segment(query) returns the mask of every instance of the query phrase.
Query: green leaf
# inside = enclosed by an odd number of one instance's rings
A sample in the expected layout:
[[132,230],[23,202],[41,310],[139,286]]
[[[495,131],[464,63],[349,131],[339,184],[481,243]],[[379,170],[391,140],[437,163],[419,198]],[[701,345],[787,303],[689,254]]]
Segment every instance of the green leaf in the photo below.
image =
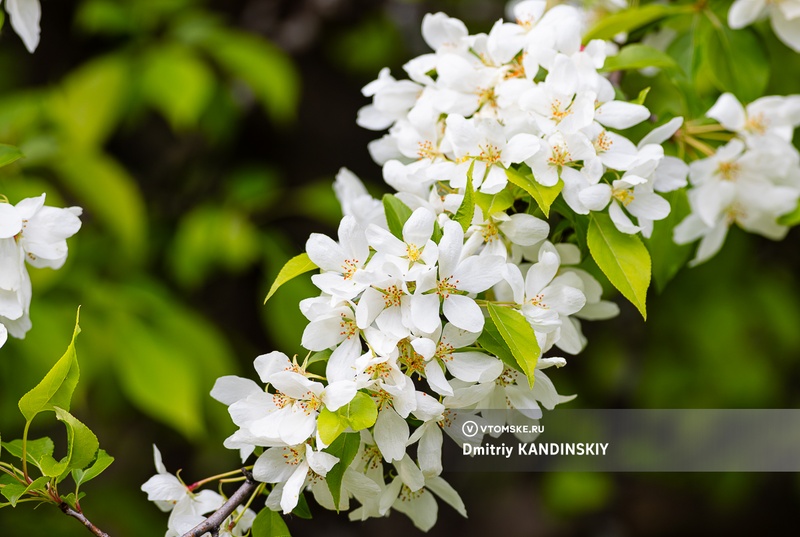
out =
[[464,198],[456,213],[454,218],[461,226],[465,232],[471,224],[474,216],[475,208],[475,201],[473,183],[473,171],[475,162],[474,159],[468,170]]
[[320,412],[317,419],[317,428],[320,438],[324,443],[329,444],[333,443],[348,427],[347,420],[324,407]]
[[40,467],[44,475],[51,477],[60,477],[71,470],[86,468],[96,457],[99,447],[98,439],[90,429],[68,412],[58,407],[54,408],[58,420],[63,422],[67,430],[67,455],[58,462],[51,456],[44,456],[40,462]]
[[326,476],[326,481],[334,501],[334,505],[338,508],[341,496],[341,486],[343,477],[346,470],[350,465],[354,459],[358,451],[360,444],[360,434],[356,433],[347,433],[338,437],[325,451],[340,459],[331,469]]
[[636,99],[630,101],[634,104],[644,105],[646,98],[650,91],[651,87],[644,88],[646,89],[641,90]]
[[52,117],[63,133],[63,141],[72,148],[84,150],[99,148],[111,134],[118,123],[127,100],[130,83],[129,78],[132,71],[128,59],[121,56],[107,56],[92,61],[71,72],[59,88],[54,91],[48,109]]
[[291,537],[289,530],[280,514],[265,507],[257,515],[253,522],[251,533],[251,537]]
[[211,273],[218,269],[224,269],[234,273],[245,269],[257,261],[262,251],[260,233],[246,214],[241,211],[215,203],[195,208],[181,219],[169,252],[170,265],[179,283],[189,288],[195,288],[204,282]]
[[[54,442],[48,437],[45,437],[27,441],[26,450],[26,460],[39,468],[39,461],[46,456],[52,456],[54,449]],[[22,440],[12,440],[14,441],[3,443],[3,445],[9,453],[21,460],[23,455]]]
[[485,350],[502,360],[508,366],[520,372],[520,368],[509,347],[503,339],[491,316],[490,316],[485,319],[484,329],[477,341],[481,346]]
[[356,432],[370,427],[375,424],[378,414],[377,404],[370,396],[362,392],[357,392],[353,400],[348,404],[338,409],[337,414],[344,419],[351,428]]
[[160,45],[143,56],[142,74],[137,79],[142,88],[142,96],[168,120],[174,130],[180,130],[195,126],[209,103],[214,90],[215,78],[210,69],[187,47],[176,45]]
[[105,226],[115,240],[114,256],[130,270],[130,263],[142,260],[141,254],[148,236],[145,204],[137,182],[120,163],[103,153],[71,153],[56,163],[56,169],[65,185],[78,197],[84,207],[100,225]]
[[318,268],[310,259],[307,253],[303,253],[294,257],[287,262],[279,272],[268,293],[264,301],[265,304],[282,285],[296,277],[302,274]]
[[672,5],[650,4],[644,6],[625,10],[601,18],[584,36],[583,40],[585,44],[594,39],[610,39],[622,32],[630,32],[664,17],[694,13],[694,5]]
[[403,227],[405,223],[412,214],[412,210],[405,204],[395,196],[390,194],[385,194],[382,199],[388,226],[391,233],[396,237],[403,241]]
[[678,65],[673,58],[666,53],[660,50],[650,46],[639,44],[632,44],[621,48],[618,54],[607,58],[601,72],[606,72],[626,70],[636,70],[648,67],[654,67],[666,69],[679,69]]
[[12,163],[24,156],[19,149],[14,146],[5,144],[0,144],[0,167],[3,167]]
[[545,187],[538,183],[534,178],[526,165],[519,170],[512,168],[507,169],[506,171],[509,182],[518,186],[526,191],[533,198],[544,213],[548,218],[551,206],[558,196],[563,188],[563,181],[559,180],[557,184],[551,187]]
[[588,244],[590,253],[598,266],[612,283],[639,311],[646,320],[646,296],[651,276],[651,260],[647,249],[637,235],[631,235],[620,232],[607,214],[592,212],[588,232]]
[[671,208],[670,213],[665,219],[656,221],[650,238],[645,241],[652,260],[652,273],[653,279],[659,292],[663,291],[667,284],[687,262],[692,252],[691,244],[679,245],[674,242],[673,233],[675,226],[683,220],[690,212],[690,208],[687,195],[685,190],[681,189],[662,195],[669,203]]
[[93,464],[84,470],[85,469],[74,469],[72,472],[73,479],[78,487],[100,475],[104,471],[114,462],[115,458],[109,455],[105,450],[99,449],[97,452],[97,456]]
[[500,335],[510,350],[521,371],[527,376],[529,385],[532,389],[534,382],[534,372],[541,352],[533,329],[525,317],[518,311],[510,308],[502,307],[489,303],[488,308],[490,316]]
[[222,28],[217,28],[205,35],[200,44],[204,46],[209,54],[217,60],[220,65],[236,77],[242,79],[251,89],[267,113],[277,122],[286,122],[294,118],[300,94],[300,78],[290,58],[275,45],[255,35]]
[[741,102],[749,102],[761,97],[769,82],[770,70],[769,63],[763,45],[752,30],[746,29],[734,31],[723,25],[708,32],[705,49],[705,65],[715,86],[721,91],[731,91]]
[[37,386],[25,394],[19,401],[18,407],[29,424],[37,414],[43,411],[52,410],[58,407],[68,410],[70,406],[72,396],[79,379],[79,369],[75,347],[75,340],[80,331],[78,310],[78,313],[72,339],[65,353]]
[[487,218],[492,214],[499,212],[504,212],[514,204],[514,196],[510,190],[507,188],[496,194],[475,193],[475,202],[481,209],[485,218]]
[[49,481],[49,478],[43,476],[38,478],[26,486],[19,483],[11,483],[0,488],[0,494],[7,498],[12,507],[15,507],[19,499],[30,492],[37,491],[44,492],[46,486]]
[[74,492],[72,492],[67,495],[61,497],[62,500],[74,509],[77,509],[77,505],[78,501],[84,497],[85,493],[81,492],[76,496]]
[[800,224],[800,203],[799,205],[792,211],[779,217],[777,221],[778,224],[792,227]]
[[301,492],[299,498],[297,506],[292,510],[291,514],[300,518],[308,520],[312,519],[313,517],[308,504],[305,494]]

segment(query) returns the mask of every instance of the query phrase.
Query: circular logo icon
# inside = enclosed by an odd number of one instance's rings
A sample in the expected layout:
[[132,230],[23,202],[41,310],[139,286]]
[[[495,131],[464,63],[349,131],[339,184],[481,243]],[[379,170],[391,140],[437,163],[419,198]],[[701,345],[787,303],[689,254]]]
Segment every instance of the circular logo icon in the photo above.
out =
[[473,421],[465,421],[462,426],[462,432],[466,437],[471,438],[478,434],[479,428],[477,424]]

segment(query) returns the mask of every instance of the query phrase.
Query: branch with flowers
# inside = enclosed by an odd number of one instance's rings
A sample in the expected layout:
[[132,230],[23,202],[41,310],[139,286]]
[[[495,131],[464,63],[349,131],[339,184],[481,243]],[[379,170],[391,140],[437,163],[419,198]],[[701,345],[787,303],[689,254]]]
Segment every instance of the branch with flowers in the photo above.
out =
[[[602,298],[604,279],[646,316],[646,296],[653,278],[662,289],[688,260],[679,245],[700,241],[690,266],[716,255],[731,225],[777,240],[800,221],[800,156],[791,141],[800,119],[800,96],[763,96],[766,85],[757,73],[745,82],[729,65],[709,70],[716,101],[696,114],[687,103],[686,115],[656,114],[645,104],[656,99],[663,80],[688,93],[712,55],[753,37],[744,27],[766,9],[778,37],[796,51],[795,14],[777,6],[737,0],[724,17],[705,2],[645,5],[602,16],[571,6],[528,0],[509,6],[512,22],[498,21],[488,34],[470,35],[464,23],[439,12],[422,19],[422,35],[432,51],[405,64],[406,80],[395,79],[386,68],[362,92],[373,101],[358,112],[358,125],[384,134],[368,146],[393,192],[375,200],[356,176],[342,168],[333,185],[344,214],[336,238],[312,233],[303,252],[286,264],[267,295],[267,302],[289,280],[309,272],[320,294],[298,304],[308,321],[297,354],[274,351],[255,358],[254,368],[260,382],[234,376],[220,377],[210,395],[226,406],[237,429],[223,444],[253,466],[188,484],[167,471],[155,447],[156,474],[141,489],[169,516],[167,536],[289,534],[279,513],[308,514],[307,492],[322,506],[361,521],[399,511],[425,532],[435,524],[441,500],[466,517],[466,505],[442,476],[445,434],[459,445],[482,441],[462,434],[463,422],[521,423],[576,397],[559,394],[545,369],[567,365],[563,354],[578,355],[587,344],[581,322],[605,320],[619,314],[618,305]],[[23,466],[1,463],[0,491],[11,504],[31,500],[55,503],[80,520],[79,485],[111,464],[92,433],[67,411],[78,370],[72,349],[19,405],[29,424],[38,413],[52,410],[71,432],[68,459],[52,461],[52,441],[24,439],[2,444]],[[42,211],[43,199],[0,205],[0,229],[18,267],[24,259],[56,268],[66,254],[65,239],[77,232],[79,209]],[[698,65],[681,65],[668,48],[688,21],[710,41]],[[17,316],[0,318],[14,336],[14,321],[24,318],[31,293],[23,284],[0,284]],[[628,96],[628,76],[662,77]],[[70,473],[77,484],[72,496],[59,496],[56,486]],[[201,486],[242,482],[230,498]],[[36,235],[37,222],[52,217],[55,236]],[[650,28],[675,34],[659,37],[660,47],[643,43]],[[257,514],[250,507],[263,495],[266,507]],[[30,478],[29,462],[41,470],[42,478]]]

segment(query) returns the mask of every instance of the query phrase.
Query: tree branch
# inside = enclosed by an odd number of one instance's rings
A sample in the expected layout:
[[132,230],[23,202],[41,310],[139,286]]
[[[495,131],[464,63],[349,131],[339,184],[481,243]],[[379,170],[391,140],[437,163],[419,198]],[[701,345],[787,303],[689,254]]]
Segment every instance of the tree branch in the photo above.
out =
[[227,517],[231,515],[235,509],[247,501],[248,498],[259,485],[253,478],[252,473],[246,469],[242,469],[242,472],[247,479],[224,504],[204,521],[188,532],[181,537],[199,537],[208,532],[215,536],[218,535],[219,529],[221,525]]
[[101,530],[90,521],[81,513],[71,508],[66,502],[62,502],[59,507],[65,514],[79,520],[90,532],[98,537],[109,537],[108,534]]

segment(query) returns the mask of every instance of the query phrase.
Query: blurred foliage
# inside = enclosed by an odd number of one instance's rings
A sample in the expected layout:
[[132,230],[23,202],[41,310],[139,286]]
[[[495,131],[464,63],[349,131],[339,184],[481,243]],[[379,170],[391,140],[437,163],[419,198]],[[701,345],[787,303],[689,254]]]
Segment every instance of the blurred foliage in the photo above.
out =
[[[206,395],[220,374],[250,375],[254,356],[275,349],[296,353],[305,321],[297,307],[298,300],[316,293],[306,277],[283,285],[265,308],[260,305],[281,265],[299,252],[310,231],[332,232],[340,216],[330,185],[338,165],[353,167],[382,194],[379,168],[368,161],[365,144],[375,136],[354,126],[355,110],[366,102],[357,91],[386,64],[401,78],[400,64],[423,49],[418,26],[424,12],[442,10],[465,19],[473,30],[489,30],[505,3],[474,0],[426,1],[330,1],[77,0],[45,3],[42,47],[30,57],[10,35],[0,39],[0,141],[20,148],[26,157],[0,170],[0,191],[14,201],[47,192],[48,204],[84,206],[84,229],[70,241],[70,258],[62,271],[33,270],[33,328],[25,341],[9,340],[0,359],[0,432],[20,430],[15,402],[47,372],[69,338],[76,305],[81,304],[81,378],[72,412],[94,429],[117,463],[86,488],[93,521],[114,536],[162,534],[165,516],[146,501],[138,488],[153,471],[150,444],[157,440],[171,468],[183,468],[187,481],[230,469],[238,460],[219,441],[233,430],[224,408]],[[793,407],[799,403],[792,386],[800,377],[800,314],[796,228],[782,245],[733,232],[720,256],[691,271],[664,266],[650,292],[647,324],[626,304],[618,320],[584,324],[590,347],[552,377],[560,392],[580,394],[573,404],[588,407]],[[789,476],[719,475],[620,476],[554,473],[546,476],[451,476],[471,512],[468,522],[443,508],[434,534],[483,534],[496,530],[497,520],[483,509],[502,514],[509,534],[597,534],[739,533],[766,530],[747,521],[768,518],[776,525],[793,517],[800,481]],[[698,118],[712,105],[722,85],[732,85],[745,101],[763,90],[778,94],[797,93],[800,59],[773,36],[766,22],[731,33],[696,12],[652,20],[630,31],[632,42],[657,25],[680,34],[665,51],[679,68],[646,74],[628,70],[621,88],[630,98],[651,87],[645,102],[657,119],[669,114]],[[24,508],[0,513],[0,526],[16,535],[83,535],[86,531],[56,513],[48,517]],[[314,510],[315,522],[289,521],[290,530],[326,523],[364,534],[403,535],[412,530],[403,516],[356,525]],[[278,47],[280,32],[252,32],[272,12],[305,22],[292,31],[311,34],[309,48],[291,57]],[[676,247],[666,240],[678,218],[659,224],[648,244],[654,258]],[[711,2],[722,21],[729,2]]]

